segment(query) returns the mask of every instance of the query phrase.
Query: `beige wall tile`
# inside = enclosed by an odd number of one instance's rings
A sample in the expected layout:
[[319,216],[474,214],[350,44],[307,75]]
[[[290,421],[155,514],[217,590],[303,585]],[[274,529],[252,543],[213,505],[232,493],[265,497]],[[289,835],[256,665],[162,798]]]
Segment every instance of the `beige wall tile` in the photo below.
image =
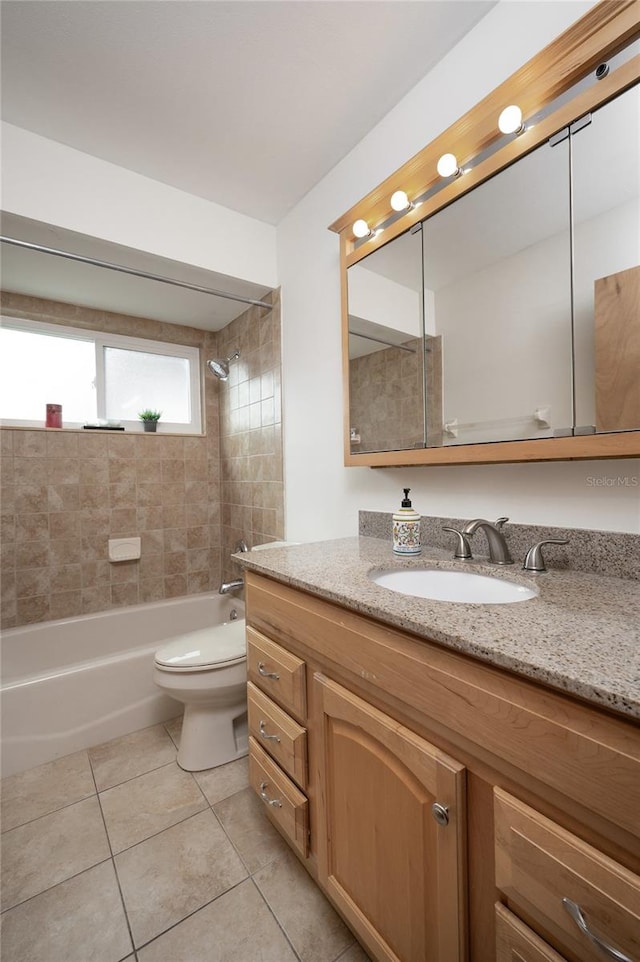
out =
[[111,604],[115,607],[131,605],[138,603],[138,585],[136,581],[135,583],[128,584],[115,584],[111,586]]
[[49,565],[79,563],[82,559],[82,551],[81,540],[75,538],[67,540],[52,540],[48,541]]
[[16,431],[14,436],[13,453],[15,457],[31,457],[42,458],[46,457],[47,449],[47,438],[46,434],[38,431]]
[[41,513],[47,505],[47,486],[44,484],[22,484],[18,486],[14,496],[14,502],[15,512],[18,514]]
[[[79,611],[93,612],[119,605],[201,592],[221,583],[224,565],[237,576],[228,556],[240,536],[252,544],[256,536],[283,537],[282,483],[268,498],[263,486],[282,479],[282,446],[275,442],[271,417],[279,421],[279,357],[260,345],[273,345],[280,320],[273,313],[264,325],[261,311],[251,308],[221,332],[206,332],[11,294],[18,316],[37,316],[56,323],[116,331],[200,346],[207,357],[231,352],[238,347],[243,353],[226,385],[208,376],[203,378],[206,437],[186,437],[82,431],[1,429],[1,492],[3,625],[35,622]],[[126,570],[107,562],[108,536],[141,536],[143,557]],[[251,427],[250,403],[255,408]],[[225,508],[225,530],[220,522]],[[249,459],[260,454],[260,463]]]
[[15,540],[18,542],[23,542],[49,539],[49,515],[44,513],[39,514],[17,514],[15,517]]
[[80,508],[79,484],[58,484],[48,486],[48,505],[49,511],[76,511]]
[[51,540],[62,540],[79,539],[81,535],[81,531],[80,516],[78,512],[70,511],[63,512],[52,512],[49,516],[49,532]]
[[50,597],[50,617],[54,619],[72,617],[82,614],[82,592],[78,590],[58,593],[52,593]]

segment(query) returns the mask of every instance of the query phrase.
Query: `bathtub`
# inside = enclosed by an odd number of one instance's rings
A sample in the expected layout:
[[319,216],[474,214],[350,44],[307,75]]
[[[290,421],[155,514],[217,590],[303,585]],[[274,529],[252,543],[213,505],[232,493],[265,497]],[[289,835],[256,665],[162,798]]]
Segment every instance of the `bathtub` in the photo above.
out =
[[244,617],[244,603],[230,597],[211,593],[131,606],[93,614],[10,629],[2,633],[2,684],[0,689],[2,725],[2,776],[9,775],[179,715],[184,706],[159,691],[153,681],[153,660],[156,649],[175,636],[233,619],[233,609],[240,618]]

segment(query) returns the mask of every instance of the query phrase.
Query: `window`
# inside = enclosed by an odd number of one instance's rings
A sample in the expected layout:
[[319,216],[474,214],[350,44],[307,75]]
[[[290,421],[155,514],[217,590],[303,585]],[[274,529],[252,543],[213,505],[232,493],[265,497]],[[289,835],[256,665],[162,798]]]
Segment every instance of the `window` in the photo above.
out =
[[161,423],[166,431],[181,433],[201,433],[199,374],[199,352],[197,348],[58,326],[32,321],[3,317],[0,332],[0,418],[4,424],[27,426],[43,426],[47,402],[61,404],[64,427],[77,427],[103,420],[116,420],[128,430],[143,430],[137,414],[145,408],[162,411]]

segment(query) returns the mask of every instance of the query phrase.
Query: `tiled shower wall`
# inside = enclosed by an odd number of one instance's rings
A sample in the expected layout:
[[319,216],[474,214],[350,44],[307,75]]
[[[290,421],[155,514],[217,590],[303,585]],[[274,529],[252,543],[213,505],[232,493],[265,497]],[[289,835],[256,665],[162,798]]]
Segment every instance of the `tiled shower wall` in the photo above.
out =
[[402,345],[409,350],[389,348],[352,359],[349,364],[349,399],[350,423],[360,436],[360,442],[350,445],[353,454],[384,450],[408,449],[423,444],[423,384],[422,341],[413,338]]
[[240,577],[240,570],[230,557],[241,538],[250,546],[282,539],[284,531],[284,490],[282,457],[280,312],[279,291],[271,294],[273,306],[271,313],[254,306],[217,334],[217,350],[225,359],[238,350],[241,356],[230,364],[229,380],[220,383],[219,399],[220,405],[221,517],[222,573],[224,580]]
[[[217,589],[229,565],[228,553],[240,536],[251,544],[282,538],[283,493],[281,445],[273,439],[280,436],[280,329],[278,305],[255,330],[256,316],[267,312],[253,308],[229,325],[236,330],[216,333],[2,292],[4,314],[194,346],[201,348],[205,436],[155,434],[1,428],[0,571],[3,628]],[[230,386],[203,372],[205,361],[226,351],[228,337],[239,337],[242,331],[243,367],[247,383],[260,382],[260,424],[233,416],[226,392]],[[107,555],[108,537],[138,536],[143,540],[140,561],[109,563]],[[270,394],[274,414],[269,407],[269,384],[277,385],[278,395]],[[252,455],[237,455],[235,451],[246,448]],[[273,504],[273,513],[265,513],[265,506]],[[227,504],[223,499],[228,496],[237,500]]]

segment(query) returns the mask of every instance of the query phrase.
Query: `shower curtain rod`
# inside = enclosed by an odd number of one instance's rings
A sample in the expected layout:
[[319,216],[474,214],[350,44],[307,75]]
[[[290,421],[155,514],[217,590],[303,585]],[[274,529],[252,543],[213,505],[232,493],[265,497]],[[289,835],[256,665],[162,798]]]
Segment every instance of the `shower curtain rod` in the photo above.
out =
[[416,349],[402,344],[397,344],[384,339],[361,333],[350,330],[348,330],[349,335],[360,337],[368,340],[411,353],[416,353]]
[[151,273],[72,253],[0,235],[0,242],[32,250],[43,253],[57,256],[87,264],[179,287],[197,292],[220,297],[271,310],[272,306],[261,301],[239,295],[180,281]]

